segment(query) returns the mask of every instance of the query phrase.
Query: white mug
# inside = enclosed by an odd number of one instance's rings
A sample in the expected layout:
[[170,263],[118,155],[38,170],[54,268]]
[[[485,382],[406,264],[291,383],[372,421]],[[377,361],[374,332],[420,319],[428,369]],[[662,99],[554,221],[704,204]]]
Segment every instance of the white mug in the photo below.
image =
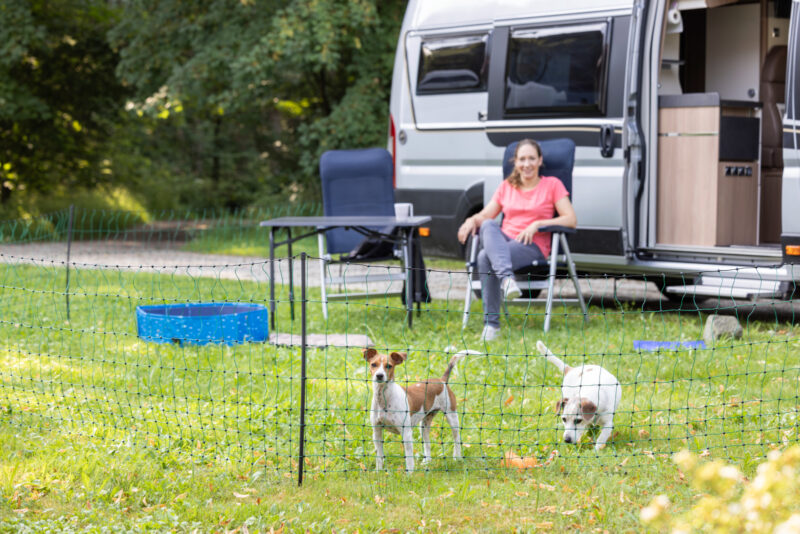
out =
[[409,203],[394,203],[395,217],[401,219],[411,217],[413,216],[413,204]]

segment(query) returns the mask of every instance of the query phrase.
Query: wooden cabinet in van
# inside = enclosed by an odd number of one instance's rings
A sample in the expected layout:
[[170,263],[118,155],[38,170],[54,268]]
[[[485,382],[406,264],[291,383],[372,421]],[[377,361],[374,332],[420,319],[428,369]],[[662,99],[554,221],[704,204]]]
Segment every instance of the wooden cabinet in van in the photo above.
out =
[[660,244],[707,246],[756,245],[758,232],[759,134],[758,103],[720,100],[718,93],[693,93],[659,97],[659,122],[657,239]]

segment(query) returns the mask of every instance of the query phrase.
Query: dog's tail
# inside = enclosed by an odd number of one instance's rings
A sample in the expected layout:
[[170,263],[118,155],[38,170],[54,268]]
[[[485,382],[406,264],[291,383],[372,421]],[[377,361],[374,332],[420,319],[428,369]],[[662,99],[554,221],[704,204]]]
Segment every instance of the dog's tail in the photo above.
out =
[[562,360],[555,356],[544,344],[541,340],[538,340],[536,345],[541,355],[545,356],[548,361],[554,365],[564,374],[565,374],[571,370],[570,366],[565,364]]
[[472,354],[481,354],[480,352],[472,350],[465,350],[454,354],[449,363],[447,368],[442,377],[443,382],[448,383],[451,372],[458,362],[462,359],[467,355]]

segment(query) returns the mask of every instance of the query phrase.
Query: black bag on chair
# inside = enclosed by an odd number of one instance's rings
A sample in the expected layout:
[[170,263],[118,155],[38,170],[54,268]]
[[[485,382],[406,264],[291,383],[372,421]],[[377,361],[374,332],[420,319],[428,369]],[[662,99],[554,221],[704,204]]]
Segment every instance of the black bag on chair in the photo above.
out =
[[[347,254],[342,256],[341,260],[349,262],[368,261],[374,261],[384,259],[395,258],[394,254],[395,244],[391,241],[374,236],[367,236],[360,243]],[[380,233],[395,236],[397,235],[397,230],[394,226],[380,229]]]

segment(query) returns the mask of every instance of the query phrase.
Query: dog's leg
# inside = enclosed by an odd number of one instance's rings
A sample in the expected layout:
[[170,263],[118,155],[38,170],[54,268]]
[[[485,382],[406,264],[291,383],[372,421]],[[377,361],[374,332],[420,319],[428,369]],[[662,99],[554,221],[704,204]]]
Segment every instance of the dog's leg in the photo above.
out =
[[602,425],[600,434],[598,436],[595,446],[595,450],[598,451],[604,448],[613,431],[613,417],[611,418],[605,418],[601,419],[600,424]]
[[460,437],[460,426],[457,411],[445,412],[446,419],[451,428],[454,442],[453,449],[453,459],[461,459],[462,455]]
[[423,443],[424,451],[424,456],[423,463],[426,464],[431,461],[431,452],[430,435],[431,425],[433,418],[433,414],[428,414],[423,420],[421,424],[421,431]]
[[373,425],[373,441],[376,452],[376,470],[380,472],[383,468],[384,461],[383,438],[383,429],[378,425]]
[[406,464],[406,470],[409,474],[413,472],[414,467],[413,442],[412,427],[407,424],[402,427],[402,437],[404,448]]

